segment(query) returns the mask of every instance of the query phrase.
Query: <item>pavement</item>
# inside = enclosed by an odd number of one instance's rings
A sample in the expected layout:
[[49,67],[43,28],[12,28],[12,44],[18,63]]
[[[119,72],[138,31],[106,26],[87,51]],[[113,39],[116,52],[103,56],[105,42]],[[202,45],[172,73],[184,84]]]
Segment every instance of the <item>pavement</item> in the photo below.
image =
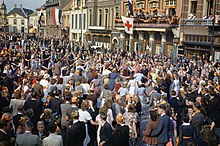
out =
[[142,140],[143,136],[143,134],[142,134],[146,127],[146,125],[149,119],[149,112],[148,111],[149,107],[147,106],[143,106],[142,109],[143,112],[144,110],[144,114],[142,115],[141,116],[140,131],[140,135],[138,135],[138,137],[137,146],[143,146]]

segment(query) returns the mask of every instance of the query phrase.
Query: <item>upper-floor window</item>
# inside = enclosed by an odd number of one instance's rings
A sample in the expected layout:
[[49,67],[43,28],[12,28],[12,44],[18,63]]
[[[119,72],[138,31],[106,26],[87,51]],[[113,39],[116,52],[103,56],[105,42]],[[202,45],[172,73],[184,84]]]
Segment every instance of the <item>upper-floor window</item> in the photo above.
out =
[[13,19],[13,24],[16,25],[17,25],[17,19]]
[[140,1],[141,2],[137,2],[137,4],[136,4],[138,9],[144,9],[145,5],[144,6],[144,2]]
[[159,7],[159,3],[154,1],[150,3],[149,6],[152,7]]
[[99,9],[99,23],[98,23],[100,27],[102,24],[102,9]]
[[176,0],[168,0],[166,1],[165,2],[166,7],[167,6],[171,6],[176,4]]
[[197,11],[197,1],[191,1],[191,4],[190,13],[195,14]]
[[115,16],[118,17],[119,15],[119,7],[115,7]]
[[92,23],[92,18],[93,20],[92,15],[92,9],[90,9],[89,12],[89,24],[91,27]]
[[21,25],[24,25],[25,21],[23,20],[21,20]]

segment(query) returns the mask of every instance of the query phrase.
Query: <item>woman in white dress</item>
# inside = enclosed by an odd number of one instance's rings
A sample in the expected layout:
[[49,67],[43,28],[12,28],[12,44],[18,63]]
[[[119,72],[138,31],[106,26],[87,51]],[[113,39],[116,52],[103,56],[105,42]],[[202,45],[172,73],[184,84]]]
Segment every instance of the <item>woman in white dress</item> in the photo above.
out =
[[133,76],[131,76],[129,81],[127,87],[129,87],[129,94],[132,96],[138,93],[137,92],[138,87],[137,82]]
[[174,78],[173,85],[173,89],[176,93],[177,96],[179,93],[180,87],[180,83],[178,75],[175,75]]
[[87,125],[89,121],[92,125],[97,125],[92,119],[91,115],[90,114],[87,110],[88,106],[87,107],[87,102],[85,101],[83,101],[81,105],[81,109],[79,109],[79,121],[81,121],[85,123],[86,129],[86,137],[84,141],[84,146],[87,146],[90,141],[90,138],[88,132],[88,125]]

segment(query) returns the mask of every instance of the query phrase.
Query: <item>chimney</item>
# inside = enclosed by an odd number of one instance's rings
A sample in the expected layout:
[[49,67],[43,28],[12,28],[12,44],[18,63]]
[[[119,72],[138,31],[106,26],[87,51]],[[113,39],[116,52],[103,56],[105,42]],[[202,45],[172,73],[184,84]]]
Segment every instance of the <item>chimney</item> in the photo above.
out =
[[14,8],[18,7],[17,6],[17,4],[14,4]]
[[22,4],[20,4],[20,8],[22,8]]

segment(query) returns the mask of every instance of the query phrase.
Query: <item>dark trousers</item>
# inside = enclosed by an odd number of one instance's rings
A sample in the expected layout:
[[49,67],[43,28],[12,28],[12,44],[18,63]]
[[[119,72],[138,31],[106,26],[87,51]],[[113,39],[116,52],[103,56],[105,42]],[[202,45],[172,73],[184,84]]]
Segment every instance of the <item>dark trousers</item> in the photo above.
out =
[[159,144],[158,142],[157,146],[166,146],[167,143],[161,143]]

